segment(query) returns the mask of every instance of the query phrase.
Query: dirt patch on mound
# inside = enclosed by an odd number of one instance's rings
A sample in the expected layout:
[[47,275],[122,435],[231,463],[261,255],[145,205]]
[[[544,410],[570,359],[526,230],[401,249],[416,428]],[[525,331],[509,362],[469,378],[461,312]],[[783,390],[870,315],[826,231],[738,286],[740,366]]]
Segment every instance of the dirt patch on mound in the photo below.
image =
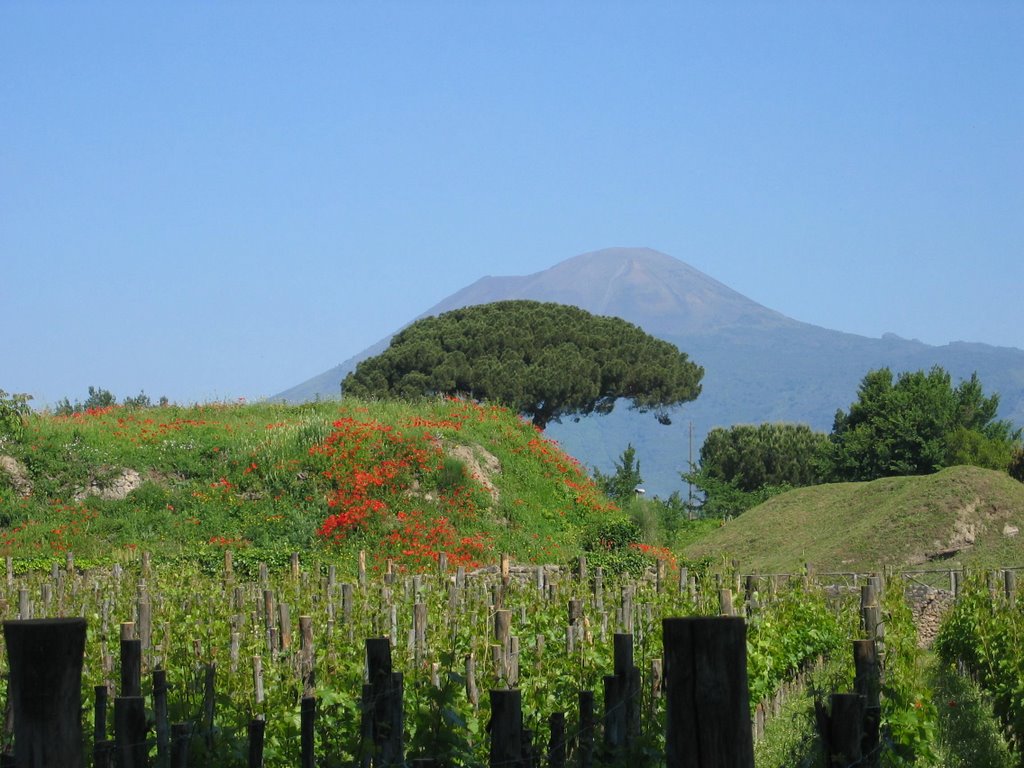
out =
[[481,446],[472,446],[460,444],[455,445],[445,445],[444,450],[446,454],[463,462],[466,466],[468,475],[481,484],[495,502],[499,500],[500,494],[492,479],[497,474],[501,472],[500,460]]
[[143,477],[134,469],[124,468],[110,480],[102,483],[94,481],[85,489],[78,492],[75,496],[76,501],[81,501],[90,496],[97,496],[105,500],[122,500],[143,484]]
[[15,491],[19,496],[26,497],[31,496],[33,489],[32,483],[29,478],[25,469],[15,458],[7,455],[0,455],[0,470],[8,476]]
[[957,511],[957,517],[954,523],[952,534],[947,543],[935,541],[933,551],[927,553],[923,559],[919,559],[918,563],[925,561],[945,560],[965,549],[973,547],[979,532],[978,509],[982,500],[976,496],[973,500]]

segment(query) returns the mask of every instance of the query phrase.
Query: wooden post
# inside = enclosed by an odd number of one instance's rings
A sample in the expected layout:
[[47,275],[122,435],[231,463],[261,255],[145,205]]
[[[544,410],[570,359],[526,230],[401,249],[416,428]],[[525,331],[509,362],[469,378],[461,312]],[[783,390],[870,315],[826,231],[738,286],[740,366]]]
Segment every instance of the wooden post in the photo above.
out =
[[753,746],[747,677],[746,628],[744,620],[737,617],[689,617],[663,619],[664,668],[666,687],[666,764],[672,766],[698,766],[702,768],[753,768]]
[[593,764],[594,744],[594,728],[595,724],[594,713],[594,695],[592,690],[583,690],[578,693],[579,721],[578,744],[578,768],[592,768]]
[[404,687],[402,674],[392,672],[391,646],[388,638],[369,638],[365,641],[366,649],[368,684],[371,696],[370,701],[373,708],[371,727],[373,739],[374,765],[404,765],[404,748],[402,739],[404,723],[402,697]]
[[635,588],[633,584],[626,584],[622,590],[622,629],[624,633],[632,634],[634,626],[634,606]]
[[829,768],[846,768],[853,765],[860,765],[863,757],[862,734],[864,711],[864,698],[856,693],[831,694],[831,712],[826,714],[820,704],[816,709],[819,729],[823,738]]
[[568,609],[568,621],[571,626],[575,626],[583,617],[583,601],[579,599],[572,599],[568,601],[567,611]]
[[511,614],[510,610],[501,609],[496,611],[494,615],[494,628],[495,640],[505,653],[508,653],[510,642]]
[[550,735],[547,752],[547,767],[552,768],[565,768],[566,756],[565,712],[555,712],[550,714],[548,719]]
[[188,768],[188,762],[189,744],[191,736],[191,728],[189,723],[182,722],[172,724],[171,735],[172,735],[171,756],[171,768]]
[[269,653],[274,654],[279,650],[277,645],[276,616],[274,594],[272,590],[265,588],[262,593],[263,597],[263,608],[264,626],[267,642],[267,649]]
[[374,699],[373,686],[365,682],[362,687],[362,693],[360,703],[360,736],[358,756],[358,768],[371,768],[374,757]]
[[855,640],[853,644],[855,671],[854,691],[863,698],[864,702],[862,731],[863,735],[864,768],[874,768],[880,764],[877,751],[880,741],[880,726],[881,718],[880,695],[881,688],[880,675],[880,668],[875,641],[871,640]]
[[137,601],[138,623],[138,633],[141,646],[141,650],[150,650],[152,641],[152,610],[150,598],[145,592],[141,592]]
[[96,685],[94,689],[95,700],[94,705],[94,732],[93,737],[94,743],[106,740],[107,707],[109,692],[107,686],[103,685]]
[[521,693],[518,689],[490,691],[491,715],[491,727],[490,732],[491,740],[489,765],[493,768],[507,768],[511,766],[519,766],[522,758],[522,726]]
[[875,641],[871,640],[854,640],[853,644],[855,671],[854,691],[865,697],[868,707],[876,707],[880,705],[880,670]]
[[312,696],[315,689],[315,654],[313,641],[312,618],[308,616],[299,616],[301,647],[301,655],[302,677],[305,696]]
[[216,667],[215,663],[204,664],[203,722],[204,734],[207,746],[211,747],[213,743],[215,710],[216,678]]
[[14,720],[15,767],[22,768],[41,766],[65,766],[79,768],[83,765],[81,713],[81,679],[87,621],[79,618],[6,621],[3,626],[9,665],[8,700],[11,706]]
[[263,768],[263,764],[266,721],[260,718],[254,718],[249,721],[248,728],[248,768]]
[[305,696],[301,699],[300,720],[300,727],[301,749],[300,762],[301,768],[314,768],[314,731],[316,711],[316,699],[311,696]]
[[[141,641],[136,639],[126,639],[123,634],[120,644],[121,655],[120,662],[120,695],[130,697],[141,696]],[[130,624],[125,622],[122,626],[123,633]]]
[[624,680],[616,675],[605,675],[603,679],[604,689],[604,715],[603,719],[604,731],[604,743],[607,750],[613,754],[617,754],[623,747],[625,743],[626,722]]
[[166,671],[158,667],[152,673],[154,721],[156,735],[157,757],[157,765],[161,768],[167,768],[170,763],[170,726],[168,710]]
[[475,711],[478,707],[479,697],[476,681],[476,667],[474,654],[472,652],[466,655],[465,664],[465,670],[467,698]]
[[144,698],[140,695],[120,696],[114,698],[114,723],[116,762],[119,768],[146,768],[148,750],[146,742],[147,729]]
[[754,612],[758,609],[758,577],[754,575],[747,575],[745,582],[745,598],[748,608],[748,615]]
[[94,742],[93,749],[93,768],[114,768],[114,740],[103,739]]
[[292,642],[292,628],[290,616],[290,609],[287,603],[282,601],[277,604],[279,627],[279,641],[281,650],[286,651],[290,649]]
[[720,615],[724,617],[730,617],[735,616],[735,610],[733,604],[732,591],[726,587],[719,590],[720,611]]
[[869,581],[869,583],[861,586],[861,625],[868,639],[875,640],[881,639],[884,633],[881,621],[881,611],[878,601],[877,583],[873,576]]
[[641,680],[639,669],[633,664],[633,634],[615,634],[613,638],[613,656],[614,674],[619,680],[620,701],[622,705],[623,743],[628,747],[639,734],[640,728],[640,716]]
[[415,660],[418,668],[423,660],[426,652],[427,610],[427,604],[418,602],[414,604],[414,614],[413,616],[414,634]]
[[263,704],[265,696],[264,687],[264,678],[262,666],[262,658],[258,655],[252,657],[253,667],[254,693],[255,703],[258,707]]
[[1004,584],[1004,591],[1006,599],[1011,605],[1016,601],[1016,576],[1015,571],[1008,569],[1003,570]]
[[341,583],[342,617],[345,624],[351,629],[353,609],[354,609],[354,586],[350,583]]

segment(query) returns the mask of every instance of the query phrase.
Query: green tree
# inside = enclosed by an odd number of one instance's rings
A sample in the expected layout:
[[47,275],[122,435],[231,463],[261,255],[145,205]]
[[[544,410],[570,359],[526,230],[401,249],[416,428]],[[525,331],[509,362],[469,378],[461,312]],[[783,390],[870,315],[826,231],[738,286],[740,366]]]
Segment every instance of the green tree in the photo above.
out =
[[342,382],[343,393],[362,397],[460,395],[483,401],[499,402],[529,417],[540,429],[562,417],[611,412],[619,398],[631,400],[631,407],[642,412],[654,411],[661,423],[670,423],[668,408],[697,398],[704,370],[671,344],[650,336],[636,326],[618,318],[596,316],[576,307],[531,301],[504,301],[464,308],[417,321],[395,336],[386,352],[362,362]]
[[152,407],[152,402],[148,395],[146,395],[144,391],[140,391],[139,395],[132,397],[125,397],[122,404],[127,408],[134,409],[142,409]]
[[83,410],[100,409],[114,406],[117,402],[113,393],[108,390],[98,387],[88,386],[88,396],[86,400],[83,404]]
[[641,486],[643,482],[635,449],[631,442],[623,452],[619,460],[615,462],[615,472],[607,475],[594,468],[593,477],[596,484],[604,491],[606,495],[620,503],[628,501],[634,498],[636,489]]
[[997,394],[986,397],[976,373],[954,388],[949,373],[937,366],[928,371],[903,372],[894,381],[892,372],[887,368],[871,371],[864,378],[858,391],[858,398],[847,412],[838,411],[835,418],[828,458],[833,478],[839,480],[868,480],[885,476],[926,474],[963,462],[1007,470],[1014,445],[1019,441],[1021,432],[1007,422],[995,420],[999,400]]
[[682,478],[691,484],[704,496],[699,505],[699,513],[702,518],[719,518],[738,515],[776,495],[792,489],[789,484],[771,485],[764,485],[752,491],[745,491],[728,482],[711,476],[701,470],[683,473]]
[[701,511],[705,517],[715,517],[738,514],[790,488],[816,484],[824,479],[823,463],[829,443],[827,434],[815,432],[805,425],[764,423],[759,425],[738,425],[727,428],[715,428],[709,432],[701,448],[699,467],[682,474],[683,479],[698,489],[703,496]]
[[0,442],[7,437],[17,440],[21,438],[24,432],[25,424],[30,413],[28,402],[32,399],[31,395],[20,393],[9,394],[0,388]]
[[72,404],[66,396],[59,402],[55,409],[56,415],[69,415],[73,413],[81,413],[93,409],[99,409],[111,407],[117,404],[116,398],[112,392],[101,387],[88,386],[88,395],[84,403],[76,401]]
[[1008,473],[1012,477],[1020,482],[1024,483],[1024,447],[1018,446],[1013,451],[1010,463],[1008,469]]
[[744,492],[751,492],[768,485],[787,485],[795,487],[815,484],[823,480],[822,457],[828,446],[828,436],[801,424],[766,423],[758,425],[738,425],[727,428],[715,428],[708,433],[700,452],[700,469],[706,476],[725,482]]

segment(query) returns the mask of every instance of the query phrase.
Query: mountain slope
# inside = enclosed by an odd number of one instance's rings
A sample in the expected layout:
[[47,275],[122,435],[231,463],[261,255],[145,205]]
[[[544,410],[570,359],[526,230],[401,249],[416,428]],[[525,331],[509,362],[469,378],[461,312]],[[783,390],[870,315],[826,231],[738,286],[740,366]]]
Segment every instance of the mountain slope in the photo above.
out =
[[[1024,425],[1024,350],[959,342],[938,348],[890,335],[874,339],[821,328],[789,318],[749,299],[673,257],[645,248],[613,248],[572,257],[546,270],[527,276],[482,278],[431,307],[421,317],[469,305],[518,298],[573,304],[594,313],[619,316],[676,345],[705,368],[702,396],[676,414],[672,425],[662,427],[652,418],[619,408],[610,415],[549,426],[548,433],[585,464],[608,470],[629,442],[635,446],[649,492],[662,495],[684,488],[678,474],[689,465],[691,423],[695,457],[707,432],[717,426],[768,421],[802,422],[822,431],[830,430],[836,409],[848,407],[865,372],[885,365],[895,370],[916,370],[941,364],[957,380],[977,371],[987,391],[1001,393],[1000,416]],[[384,340],[333,368],[274,397],[292,402],[337,396],[341,380],[360,360],[385,350],[390,339]]]

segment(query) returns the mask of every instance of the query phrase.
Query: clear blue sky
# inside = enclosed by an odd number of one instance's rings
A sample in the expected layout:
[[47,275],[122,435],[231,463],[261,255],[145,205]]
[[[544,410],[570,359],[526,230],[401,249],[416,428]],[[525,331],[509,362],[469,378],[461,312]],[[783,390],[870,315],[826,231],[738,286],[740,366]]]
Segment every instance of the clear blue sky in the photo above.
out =
[[33,393],[38,404],[85,397],[88,385],[186,402],[269,396],[343,361],[481,275],[531,274],[579,253],[611,246],[649,246],[678,257],[760,303],[803,321],[874,337],[888,331],[936,344],[963,339],[1024,348],[1024,2],[642,2],[48,3],[0,2],[0,389]]

